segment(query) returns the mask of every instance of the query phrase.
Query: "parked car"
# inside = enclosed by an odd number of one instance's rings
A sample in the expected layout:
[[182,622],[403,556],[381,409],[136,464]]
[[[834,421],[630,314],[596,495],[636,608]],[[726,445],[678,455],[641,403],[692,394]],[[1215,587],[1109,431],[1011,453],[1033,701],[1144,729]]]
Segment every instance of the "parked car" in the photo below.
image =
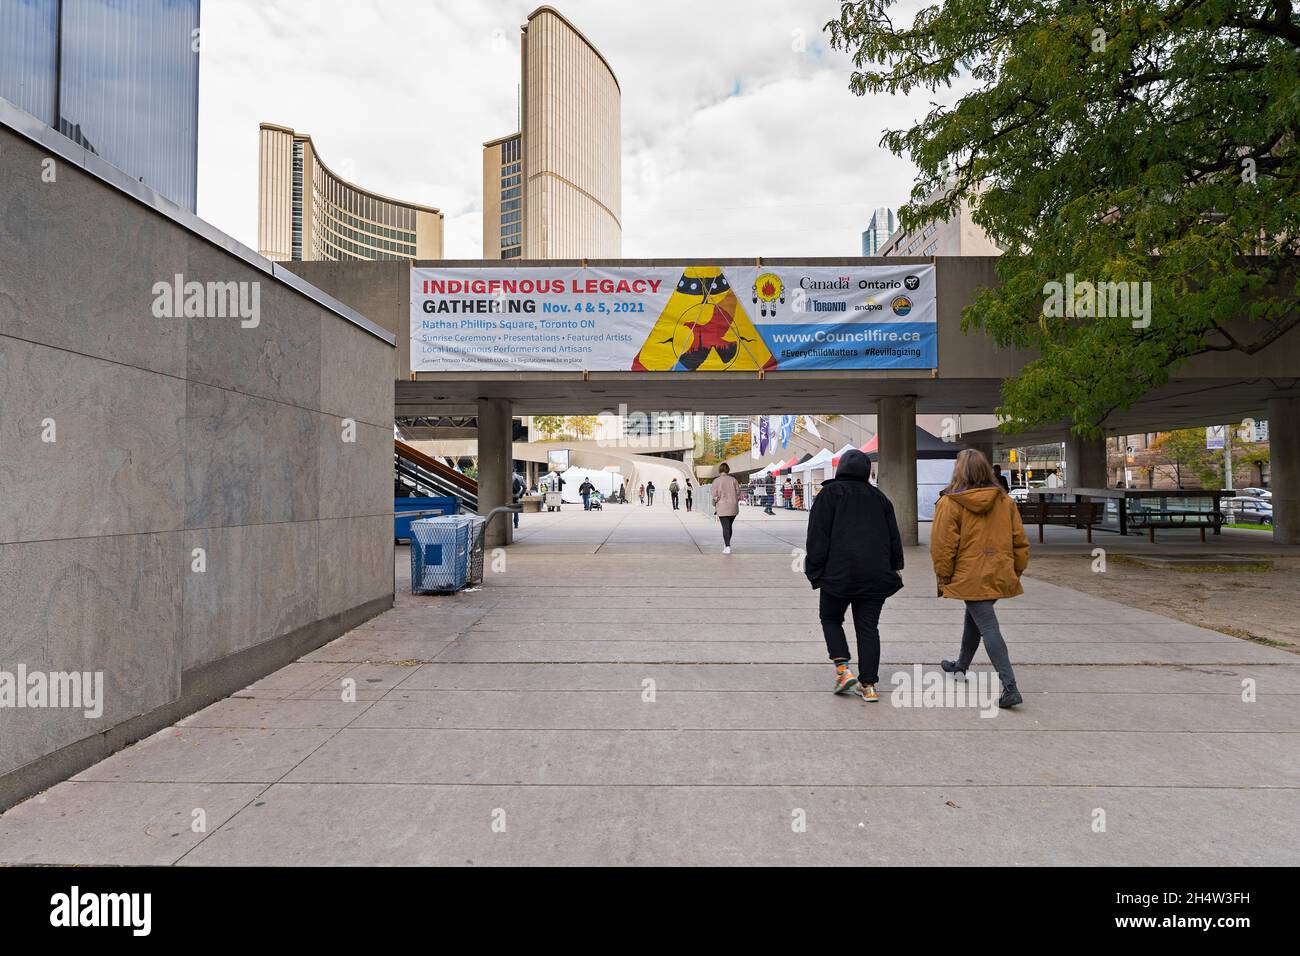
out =
[[1016,501],[1020,502],[1028,500],[1028,489],[1021,486],[1016,486],[1011,488],[1009,493],[1011,498]]
[[1241,490],[1243,495],[1264,499],[1271,499],[1272,495],[1271,491],[1267,489],[1258,487],[1248,487]]
[[1273,511],[1271,503],[1265,499],[1248,496],[1239,496],[1222,499],[1221,506],[1225,516],[1225,520],[1231,523],[1273,524]]

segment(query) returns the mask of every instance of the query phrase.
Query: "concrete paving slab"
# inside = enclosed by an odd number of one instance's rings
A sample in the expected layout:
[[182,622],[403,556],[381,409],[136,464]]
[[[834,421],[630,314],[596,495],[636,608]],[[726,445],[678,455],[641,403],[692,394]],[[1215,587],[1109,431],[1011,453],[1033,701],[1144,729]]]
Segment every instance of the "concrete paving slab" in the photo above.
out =
[[876,729],[829,731],[620,731],[343,729],[285,776],[288,782],[321,783],[370,782],[515,785],[527,782],[573,785],[771,785],[848,786],[926,784],[1121,786],[1215,786],[1227,781],[1250,781],[1253,787],[1298,787],[1300,775],[1294,760],[1296,737],[1285,733],[1201,733],[1093,732],[991,729],[993,723],[1031,720],[1028,711],[985,722],[989,728],[935,731]]
[[[183,865],[398,865],[402,866],[563,865],[1128,865],[1287,865],[1300,854],[1296,831],[1279,832],[1276,821],[1294,818],[1300,808],[1300,791],[1203,788],[939,787],[635,787],[324,785],[280,783],[183,859]],[[1093,832],[1097,809],[1105,810],[1106,832]],[[802,815],[804,830],[795,832],[796,815]]]
[[[883,700],[869,705],[855,696],[829,694],[830,675],[822,673],[823,689],[798,692],[733,691],[705,693],[657,690],[649,702],[639,688],[619,691],[545,691],[510,689],[467,691],[409,690],[405,688],[355,715],[347,725],[360,728],[447,729],[687,729],[691,730],[872,729],[971,729],[974,722],[988,719],[992,730],[1101,730],[1158,732],[1239,731],[1300,733],[1300,698],[1294,695],[1244,702],[1238,694],[1114,695],[1104,702],[1085,690],[1060,693],[1028,692],[1022,713],[1013,718],[993,706],[994,699],[974,697],[976,683],[953,685],[952,700],[971,701],[972,707],[900,708],[892,701],[895,692],[911,701],[911,674],[903,682],[885,671],[879,689]],[[216,724],[208,717],[204,726],[263,726],[259,724]],[[1292,745],[1300,750],[1300,737]]]
[[221,729],[172,727],[164,730],[110,757],[72,778],[77,781],[269,783],[279,779],[331,736],[333,731],[326,729]]
[[[721,692],[734,690],[824,692],[827,670],[825,661],[799,664],[661,664],[541,663],[487,664],[435,662],[421,666],[403,685],[398,695],[415,689],[480,690],[502,689],[594,691],[642,691],[642,680],[653,678],[659,691]],[[1253,681],[1259,697],[1300,694],[1300,667],[1284,664],[1214,667],[1187,665],[1075,665],[1069,666],[1017,664],[1017,673],[1022,684],[1043,693],[1077,692],[1084,688],[1091,695],[1223,694],[1240,700],[1244,679]],[[939,673],[937,665],[924,665],[923,673]],[[970,672],[990,669],[985,665]]]
[[266,788],[260,784],[145,783],[87,782],[71,781],[31,798],[0,817],[0,865],[112,865],[159,866],[172,864],[255,799]]

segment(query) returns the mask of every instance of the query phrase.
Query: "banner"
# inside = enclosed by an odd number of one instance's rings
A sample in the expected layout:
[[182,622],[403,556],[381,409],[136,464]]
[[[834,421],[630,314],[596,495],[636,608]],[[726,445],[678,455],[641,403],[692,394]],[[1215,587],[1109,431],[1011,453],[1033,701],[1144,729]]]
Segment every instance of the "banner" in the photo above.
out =
[[761,455],[759,439],[759,426],[756,420],[752,418],[750,420],[750,454],[752,459],[759,459]]
[[791,415],[782,415],[780,425],[780,439],[782,448],[786,448],[792,437],[795,418]]
[[770,442],[770,421],[768,416],[761,416],[759,422],[759,447],[760,455],[766,455],[768,451]]
[[937,367],[935,277],[933,265],[863,266],[809,266],[753,265],[661,267],[412,268],[411,273],[411,369],[417,371],[633,371],[641,372],[761,371],[900,368],[928,369]]

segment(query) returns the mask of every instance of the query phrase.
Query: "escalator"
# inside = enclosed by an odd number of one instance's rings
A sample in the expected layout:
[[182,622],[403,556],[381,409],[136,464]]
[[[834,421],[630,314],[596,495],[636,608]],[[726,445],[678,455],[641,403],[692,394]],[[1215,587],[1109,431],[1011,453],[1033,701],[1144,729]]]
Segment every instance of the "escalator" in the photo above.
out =
[[478,512],[478,493],[477,482],[443,463],[400,440],[395,439],[395,465],[397,482],[410,486],[421,496],[438,497],[442,496],[455,498],[459,503],[462,511],[473,514]]

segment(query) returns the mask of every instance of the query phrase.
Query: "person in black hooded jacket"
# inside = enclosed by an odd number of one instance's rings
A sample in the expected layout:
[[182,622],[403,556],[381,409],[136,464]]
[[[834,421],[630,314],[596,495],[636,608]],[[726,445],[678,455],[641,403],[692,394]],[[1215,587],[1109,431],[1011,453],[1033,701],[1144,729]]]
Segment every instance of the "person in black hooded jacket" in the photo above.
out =
[[[864,701],[875,702],[880,654],[879,619],[885,600],[903,587],[900,572],[904,566],[902,543],[891,501],[870,482],[870,460],[862,451],[850,450],[842,457],[834,479],[825,482],[813,502],[807,529],[805,573],[814,589],[821,589],[819,615],[829,655],[837,669],[833,693],[841,694],[857,686]],[[849,669],[850,656],[843,624],[846,610],[852,606],[861,678],[861,682]]]

